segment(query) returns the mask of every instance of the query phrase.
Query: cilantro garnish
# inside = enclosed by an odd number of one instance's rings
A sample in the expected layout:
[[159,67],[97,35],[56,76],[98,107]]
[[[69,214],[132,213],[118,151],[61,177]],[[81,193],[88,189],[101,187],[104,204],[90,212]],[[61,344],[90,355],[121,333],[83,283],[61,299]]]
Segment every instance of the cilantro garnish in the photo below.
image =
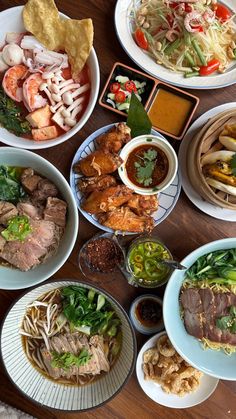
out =
[[232,158],[230,162],[230,164],[232,171],[233,176],[236,176],[236,153],[235,153]]
[[236,306],[231,306],[229,310],[229,314],[220,318],[216,319],[216,327],[222,330],[227,330],[231,333],[236,333]]
[[79,367],[85,365],[91,358],[91,356],[86,349],[82,349],[82,350],[79,355],[74,355],[73,353],[67,352],[59,354],[58,352],[54,351],[52,353],[52,357],[51,366],[54,368],[62,368],[65,370],[69,369],[70,367],[75,366]]
[[139,160],[139,161],[135,162],[136,174],[136,180],[137,178],[138,183],[142,184],[146,187],[148,187],[152,182],[152,175],[155,168],[155,166],[157,155],[157,151],[153,149],[150,148],[150,149],[145,152],[144,152],[142,156],[138,156]]

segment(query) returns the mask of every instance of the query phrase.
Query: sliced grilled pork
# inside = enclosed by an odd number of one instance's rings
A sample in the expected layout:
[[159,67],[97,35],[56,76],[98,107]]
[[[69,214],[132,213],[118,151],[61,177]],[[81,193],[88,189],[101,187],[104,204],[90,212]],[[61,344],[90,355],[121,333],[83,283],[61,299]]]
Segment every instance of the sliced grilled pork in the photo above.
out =
[[12,203],[4,201],[0,201],[0,224],[4,225],[5,226],[7,225],[7,221],[11,218],[17,215],[18,215],[18,211],[16,207]]
[[[228,292],[226,293],[219,292],[215,293],[209,288],[200,289],[188,288],[190,289],[183,290],[180,297],[181,304],[184,310],[184,321],[185,327],[188,333],[200,339],[204,337],[209,339],[210,341],[220,343],[228,343],[232,345],[236,345],[236,333],[232,333],[228,330],[222,330],[216,326],[217,319],[222,317],[228,315],[231,306],[236,306],[236,295]],[[201,303],[199,303],[199,297]]]
[[67,204],[66,202],[60,199],[52,197],[48,197],[46,207],[44,211],[44,219],[48,221],[52,221],[56,224],[62,227],[65,227],[66,222],[66,218]]
[[[48,351],[44,345],[40,350],[44,363],[50,376],[55,379],[62,377],[69,379],[73,376],[84,375],[89,375],[94,376],[99,374],[103,371],[109,371],[110,367],[109,363],[104,352],[103,338],[100,336],[94,336],[90,339],[85,335],[77,332],[75,333],[59,334],[49,339],[50,351]],[[87,349],[92,358],[84,365],[79,367],[73,366],[65,370],[62,368],[55,368],[51,367],[52,357],[51,351],[56,351],[58,354],[68,352],[78,355],[82,349]]]
[[34,220],[30,219],[30,224],[32,231],[23,242],[18,240],[6,242],[4,247],[0,255],[1,257],[12,265],[18,268],[23,271],[26,271],[34,267],[40,263],[40,258],[48,253],[48,249],[52,246],[56,246],[58,244],[57,231],[55,224],[49,221],[41,220]]
[[37,188],[39,181],[43,178],[38,175],[35,174],[33,169],[31,168],[27,168],[25,169],[24,169],[21,175],[21,182],[24,188],[29,194],[34,193],[32,192]]

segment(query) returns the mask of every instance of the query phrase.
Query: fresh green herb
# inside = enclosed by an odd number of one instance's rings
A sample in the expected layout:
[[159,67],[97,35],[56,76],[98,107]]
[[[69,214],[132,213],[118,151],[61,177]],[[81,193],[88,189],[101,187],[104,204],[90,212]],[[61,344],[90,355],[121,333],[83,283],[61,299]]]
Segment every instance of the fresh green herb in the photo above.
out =
[[152,124],[142,104],[138,99],[134,93],[132,93],[131,98],[130,104],[127,121],[127,125],[130,127],[131,131],[131,136],[132,138],[136,137],[140,135],[146,135],[150,134],[151,130]]
[[233,176],[236,176],[236,153],[235,153],[232,158],[230,162],[230,164],[232,171]]
[[18,240],[22,241],[31,233],[32,229],[30,226],[29,222],[29,218],[27,216],[21,215],[23,216],[17,216],[13,217],[9,220],[8,221],[7,228],[1,232],[2,237],[3,237],[8,241],[14,241]]
[[229,315],[216,319],[216,325],[219,329],[224,330],[229,330],[230,333],[236,333],[236,306],[231,306],[229,310]]
[[19,136],[25,134],[30,133],[31,129],[30,125],[27,120],[24,119],[21,115],[20,109],[16,105],[14,101],[5,94],[3,88],[0,88],[0,124],[9,131]]
[[223,316],[225,317],[218,318],[216,321],[216,325],[219,329],[223,330],[227,330],[231,324],[230,325],[231,317],[232,316]]
[[96,334],[106,334],[106,332],[112,325],[111,321],[116,319],[120,322],[110,305],[104,296],[95,292],[93,293],[85,288],[77,286],[70,286],[62,288],[63,304],[63,312],[66,318],[70,321],[71,329],[76,331],[76,328],[86,327],[86,329],[91,335]]
[[150,148],[149,150],[145,152],[142,156],[137,156],[139,157],[139,161],[134,163],[136,170],[136,177],[138,182],[146,187],[148,187],[152,182],[152,175],[155,168],[156,159],[157,155],[157,151],[153,149]]
[[26,194],[20,183],[20,172],[19,168],[15,167],[5,166],[0,166],[0,200],[9,202],[16,203],[22,198],[26,196]]
[[57,352],[54,351],[50,354],[52,354],[52,358],[51,365],[53,368],[61,368],[67,371],[70,367],[75,366],[79,367],[87,364],[91,357],[86,349],[82,349],[82,350],[79,355],[73,355],[75,354],[69,352],[61,353],[61,354]]
[[194,281],[206,280],[210,283],[224,284],[229,285],[236,284],[236,248],[230,249],[215,251],[205,255],[201,256],[186,272],[187,277]]

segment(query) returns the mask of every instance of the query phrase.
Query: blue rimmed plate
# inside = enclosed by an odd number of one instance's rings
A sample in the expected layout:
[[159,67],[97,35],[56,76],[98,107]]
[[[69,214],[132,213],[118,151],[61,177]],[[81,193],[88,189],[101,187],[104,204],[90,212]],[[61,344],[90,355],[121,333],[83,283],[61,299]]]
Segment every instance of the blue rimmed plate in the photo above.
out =
[[[96,216],[88,213],[81,208],[81,204],[83,199],[83,195],[79,190],[77,184],[78,180],[81,176],[73,172],[73,168],[74,164],[96,150],[96,138],[110,129],[115,125],[113,124],[109,124],[97,130],[90,135],[81,145],[77,151],[73,159],[70,172],[70,184],[78,207],[83,216],[90,222],[97,227],[107,232],[113,232],[113,230],[99,223]],[[177,173],[176,177],[170,186],[163,192],[158,195],[159,202],[159,206],[157,211],[152,214],[154,221],[154,225],[156,226],[162,222],[171,212],[177,202],[180,193],[181,187],[180,173]],[[164,138],[158,131],[152,130],[151,134]],[[126,232],[126,234],[136,234],[134,233]],[[123,231],[119,231],[118,233],[123,234]]]

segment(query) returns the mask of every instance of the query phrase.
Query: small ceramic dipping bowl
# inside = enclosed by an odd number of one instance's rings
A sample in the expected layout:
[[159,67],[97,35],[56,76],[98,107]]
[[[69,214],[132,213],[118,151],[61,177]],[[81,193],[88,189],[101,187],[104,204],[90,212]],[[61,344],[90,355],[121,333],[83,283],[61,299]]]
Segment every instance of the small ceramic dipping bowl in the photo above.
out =
[[[123,161],[122,165],[119,167],[118,172],[123,183],[135,192],[142,195],[153,195],[163,191],[172,183],[176,175],[178,167],[178,161],[177,156],[173,148],[168,141],[160,137],[151,134],[149,135],[143,135],[135,138],[124,146],[120,154]],[[148,178],[147,172],[143,175],[142,167],[146,166],[148,171],[149,159],[151,163],[154,163],[154,169]],[[153,149],[156,153],[156,156],[149,153],[149,157],[144,161],[143,157],[144,157],[143,153],[149,152],[153,153]]]
[[162,300],[155,295],[151,294],[142,295],[135,299],[130,308],[130,312],[129,313],[131,321],[136,330],[141,333],[147,335],[154,334],[164,329],[163,317],[162,312]]
[[153,128],[165,135],[177,140],[181,140],[184,136],[190,124],[199,103],[199,98],[183,90],[168,84],[124,64],[117,62],[113,66],[99,100],[99,104],[103,107],[126,117],[128,115],[131,93],[133,90],[139,97],[139,99],[147,112],[152,124]]
[[85,277],[97,283],[102,285],[102,284],[110,282],[115,279],[115,274],[124,266],[125,258],[124,250],[120,245],[115,235],[110,233],[98,233],[86,242],[84,244],[80,250],[78,257],[78,264],[81,271]]

